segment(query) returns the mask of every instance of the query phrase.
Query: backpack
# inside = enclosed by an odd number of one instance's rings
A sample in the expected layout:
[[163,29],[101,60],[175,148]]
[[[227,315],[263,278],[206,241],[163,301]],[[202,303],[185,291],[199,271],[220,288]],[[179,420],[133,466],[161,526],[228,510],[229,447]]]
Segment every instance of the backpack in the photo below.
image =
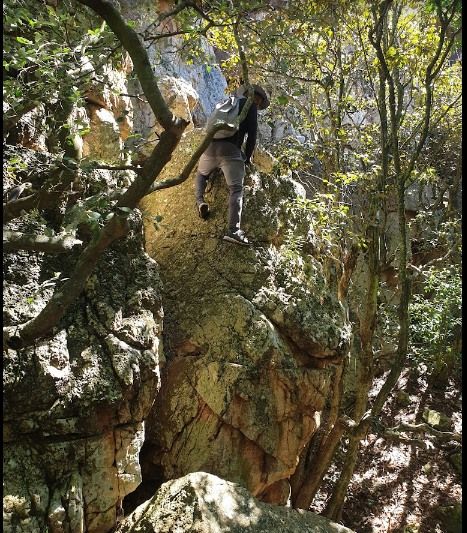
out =
[[206,131],[210,129],[214,125],[220,123],[226,123],[235,129],[221,129],[214,134],[214,139],[222,139],[231,137],[238,131],[239,127],[238,121],[236,121],[239,114],[239,106],[240,98],[236,96],[229,96],[227,99],[216,104],[215,108],[209,117],[206,124]]

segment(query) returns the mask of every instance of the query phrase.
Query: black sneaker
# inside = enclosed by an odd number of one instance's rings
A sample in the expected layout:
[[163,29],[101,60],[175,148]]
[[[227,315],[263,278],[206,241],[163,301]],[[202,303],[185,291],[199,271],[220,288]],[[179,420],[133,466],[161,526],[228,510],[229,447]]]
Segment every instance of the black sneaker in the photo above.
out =
[[207,203],[202,203],[198,206],[199,216],[203,219],[207,219],[210,213],[209,206]]
[[223,240],[237,244],[239,244],[245,246],[249,246],[250,244],[243,231],[239,229],[240,230],[234,231],[228,231],[228,232],[223,238]]

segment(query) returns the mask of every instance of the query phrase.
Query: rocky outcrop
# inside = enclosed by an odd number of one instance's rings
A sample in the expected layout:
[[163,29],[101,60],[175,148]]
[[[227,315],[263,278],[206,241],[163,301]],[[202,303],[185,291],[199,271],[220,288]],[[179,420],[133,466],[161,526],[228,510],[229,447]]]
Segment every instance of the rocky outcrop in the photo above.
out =
[[292,533],[353,533],[349,529],[313,513],[278,507],[260,502],[251,496],[243,487],[203,472],[197,472],[178,479],[165,483],[153,497],[135,510],[117,529],[117,533],[171,533],[176,531],[180,533],[198,532],[209,533],[239,533],[247,531],[251,533],[267,533],[271,532]]
[[[162,355],[159,348],[162,320],[158,267],[142,250],[140,220],[135,219],[130,237],[109,250],[88,282],[84,293],[55,330],[52,338],[37,343],[33,347],[17,351],[9,349],[3,356],[4,382],[3,440],[4,444],[4,531],[51,532],[107,532],[114,526],[124,497],[140,484],[141,474],[138,458],[144,439],[144,422],[160,384],[159,366]],[[8,325],[20,323],[36,315],[45,305],[53,290],[60,290],[61,279],[69,273],[76,258],[19,252],[4,256],[4,322]]]
[[[162,468],[166,480],[195,471],[203,470],[243,484],[252,494],[277,503],[284,503],[288,496],[288,478],[296,468],[298,455],[319,427],[321,414],[327,397],[332,364],[341,364],[350,337],[343,310],[327,284],[320,263],[312,255],[316,239],[310,215],[300,202],[305,191],[289,177],[257,172],[247,177],[245,194],[244,227],[253,244],[249,249],[226,243],[222,238],[226,223],[227,190],[222,176],[215,180],[207,197],[211,207],[211,217],[206,222],[197,217],[192,179],[178,187],[155,193],[144,201],[146,248],[160,265],[164,283],[165,347],[168,358],[161,389],[148,421],[145,454],[154,467]],[[184,136],[164,177],[177,174],[202,134],[197,130]]]

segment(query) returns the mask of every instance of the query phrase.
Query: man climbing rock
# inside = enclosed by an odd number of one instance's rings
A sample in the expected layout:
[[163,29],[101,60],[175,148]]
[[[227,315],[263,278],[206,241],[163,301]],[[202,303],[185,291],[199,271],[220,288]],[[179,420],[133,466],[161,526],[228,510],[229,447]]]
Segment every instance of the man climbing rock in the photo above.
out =
[[[209,175],[218,168],[222,170],[229,189],[228,230],[223,239],[241,245],[248,246],[249,242],[243,231],[240,229],[243,198],[243,185],[245,174],[245,165],[251,166],[251,157],[255,148],[257,133],[257,111],[265,109],[269,106],[269,99],[267,94],[260,85],[253,84],[254,94],[254,100],[244,120],[240,123],[239,128],[232,136],[220,139],[213,139],[199,161],[195,185],[195,195],[200,217],[206,219],[209,215],[209,205],[203,200]],[[239,100],[239,114],[246,102],[246,89]],[[243,157],[241,149],[246,136],[245,157]]]

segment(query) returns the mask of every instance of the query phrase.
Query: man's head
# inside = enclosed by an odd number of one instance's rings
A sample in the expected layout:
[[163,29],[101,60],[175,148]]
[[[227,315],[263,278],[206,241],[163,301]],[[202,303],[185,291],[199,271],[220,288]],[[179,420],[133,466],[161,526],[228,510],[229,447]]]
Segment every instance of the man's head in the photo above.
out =
[[264,100],[264,99],[261,95],[255,92],[254,95],[254,102],[257,106],[258,108],[262,109],[261,105],[262,107]]
[[[260,86],[256,84],[252,84],[254,91],[254,101],[260,110],[264,110],[268,107],[270,103],[269,98],[265,90]],[[244,88],[243,93],[246,96],[248,96],[248,92],[246,88]]]

